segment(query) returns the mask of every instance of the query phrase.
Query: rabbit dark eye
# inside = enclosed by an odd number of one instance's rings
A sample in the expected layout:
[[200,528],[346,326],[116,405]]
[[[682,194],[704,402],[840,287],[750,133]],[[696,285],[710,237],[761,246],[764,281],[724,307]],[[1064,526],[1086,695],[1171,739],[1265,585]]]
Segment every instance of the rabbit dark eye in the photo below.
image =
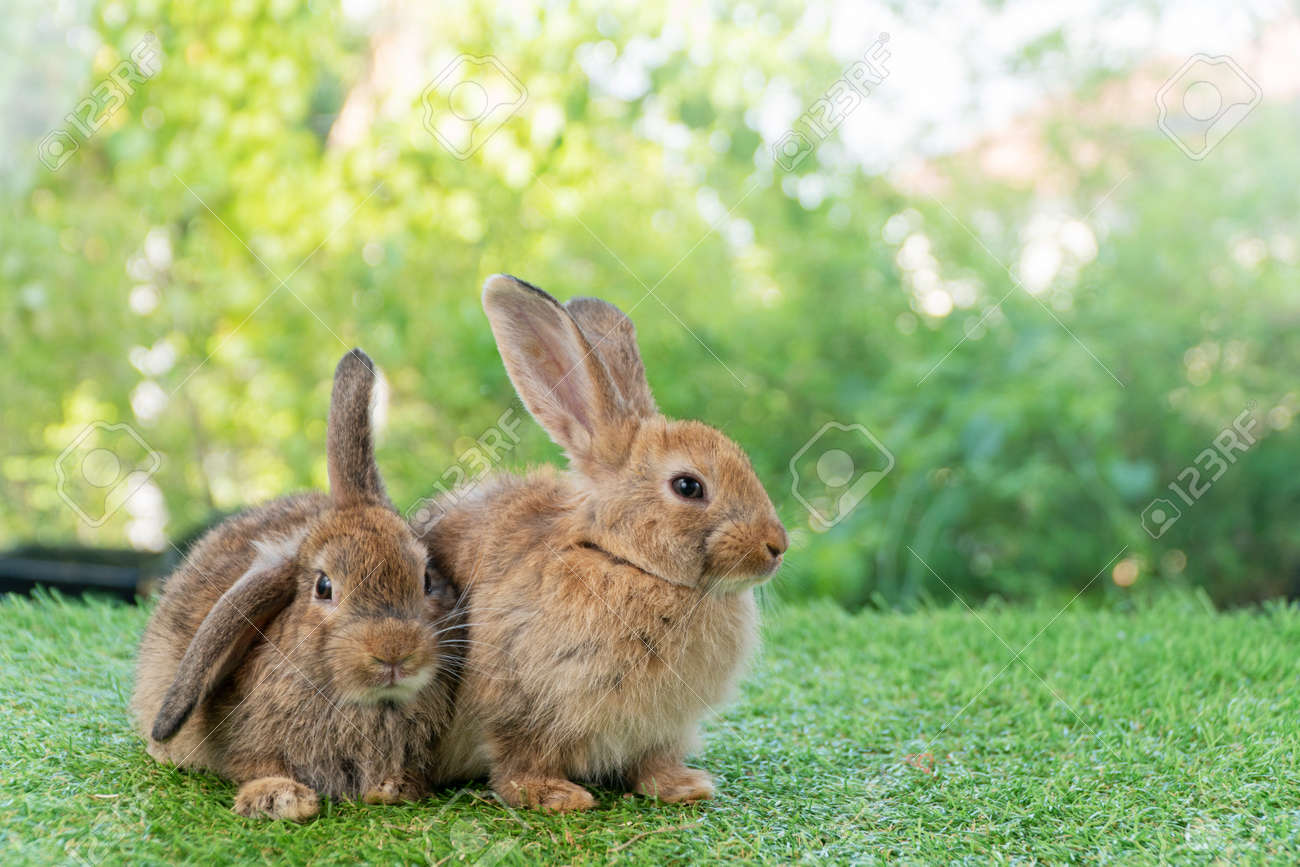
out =
[[673,478],[670,483],[672,490],[679,496],[686,499],[701,499],[704,495],[704,487],[702,482],[693,476],[686,474],[682,474]]
[[322,571],[318,571],[317,578],[314,589],[315,597],[318,599],[328,600],[332,598],[332,583],[329,577]]
[[426,568],[424,576],[424,591],[426,595],[431,595],[434,590],[434,573],[432,567]]

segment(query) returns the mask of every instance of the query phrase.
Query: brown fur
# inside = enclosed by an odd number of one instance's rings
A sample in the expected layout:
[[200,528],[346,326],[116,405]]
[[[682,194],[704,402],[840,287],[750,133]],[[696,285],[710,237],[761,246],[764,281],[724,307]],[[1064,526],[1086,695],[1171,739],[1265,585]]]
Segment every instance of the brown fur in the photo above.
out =
[[[786,533],[743,451],[719,431],[694,421],[671,421],[656,413],[629,318],[612,305],[596,299],[576,299],[562,306],[544,291],[499,275],[485,284],[484,303],[508,372],[530,412],[567,451],[573,471],[538,470],[522,477],[498,475],[439,511],[437,523],[421,528],[434,563],[460,585],[469,610],[469,646],[455,720],[440,744],[439,773],[447,779],[488,774],[495,790],[510,804],[565,810],[591,807],[595,800],[573,780],[623,780],[633,791],[675,802],[711,797],[710,775],[684,766],[683,758],[696,743],[698,722],[728,697],[756,643],[756,609],[752,588],[775,572],[787,544]],[[673,492],[669,480],[688,472],[705,482],[706,500],[685,500]]]
[[[455,630],[454,594],[434,571],[426,582],[427,552],[388,503],[373,457],[368,409],[375,377],[370,359],[356,349],[338,364],[327,435],[332,495],[313,493],[284,498],[229,519],[202,538],[166,584],[141,643],[132,713],[156,760],[210,769],[241,784],[234,807],[242,815],[305,820],[317,812],[317,794],[386,803],[418,798],[425,792],[436,738],[451,716],[459,650],[437,631]],[[314,590],[320,571],[333,581],[332,600],[315,599]]]

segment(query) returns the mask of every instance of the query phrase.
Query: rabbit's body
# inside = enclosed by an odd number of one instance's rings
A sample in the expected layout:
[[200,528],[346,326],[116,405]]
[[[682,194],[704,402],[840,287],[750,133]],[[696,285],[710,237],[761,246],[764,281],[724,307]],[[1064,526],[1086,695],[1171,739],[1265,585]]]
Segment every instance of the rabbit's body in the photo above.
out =
[[[277,616],[261,627],[237,668],[195,710],[173,739],[149,742],[149,751],[156,759],[181,766],[206,768],[238,781],[269,775],[287,776],[333,798],[356,798],[412,772],[406,795],[422,791],[434,757],[434,740],[428,733],[444,730],[451,716],[452,693],[447,684],[421,691],[409,702],[354,702],[333,684],[325,632],[317,627],[326,614],[305,600],[299,617]],[[139,729],[148,733],[188,645],[212,607],[260,555],[249,539],[297,544],[332,507],[325,494],[311,493],[281,499],[235,516],[205,535],[166,584],[141,644],[138,682],[132,705]],[[427,617],[431,622],[446,618],[445,597],[431,597]]]
[[210,769],[241,784],[234,808],[241,814],[301,819],[317,812],[317,794],[387,803],[415,799],[426,792],[437,736],[450,721],[460,654],[439,640],[439,630],[455,629],[454,594],[427,564],[427,552],[387,500],[373,459],[368,406],[375,374],[366,356],[355,350],[340,363],[330,410],[329,440],[331,493],[287,497],[230,518],[203,537],[167,582],[141,642],[132,712],[154,758],[177,765]]
[[[293,537],[329,506],[328,497],[315,492],[279,499],[230,517],[198,539],[176,571],[163,583],[160,597],[143,635],[138,656],[136,684],[130,707],[138,730],[147,735],[175,678],[186,648],[217,600],[251,567],[258,553],[249,539]],[[217,768],[221,740],[208,734],[231,710],[216,707],[216,696],[230,693],[232,684],[226,683],[212,699],[196,706],[188,723],[166,742],[148,741],[148,750],[157,759],[178,765]],[[264,631],[275,630],[274,624],[266,624]],[[257,654],[255,648],[249,654],[250,662]]]
[[617,780],[667,801],[688,801],[712,796],[710,775],[682,764],[696,743],[699,720],[727,698],[757,641],[753,587],[774,573],[787,546],[787,535],[743,451],[719,431],[697,422],[669,420],[657,412],[644,374],[632,324],[615,306],[596,299],[575,299],[563,305],[537,288],[500,274],[486,283],[483,302],[510,377],[529,411],[569,454],[571,471],[537,470],[523,477],[497,476],[443,499],[436,520],[418,528],[435,565],[458,584],[468,613],[468,650],[455,722],[440,748],[440,773],[450,778],[488,773],[495,790],[510,804],[565,810],[591,807],[595,799],[572,779]]
[[[488,774],[492,755],[485,733],[555,757],[570,777],[578,779],[608,779],[625,775],[634,760],[669,746],[692,747],[698,720],[730,697],[735,682],[756,641],[756,612],[752,590],[718,596],[664,581],[593,545],[587,524],[581,519],[583,492],[572,480],[551,470],[538,470],[523,478],[506,476],[484,481],[467,502],[439,522],[431,550],[440,569],[464,581],[474,622],[465,666],[477,688],[466,691],[440,751],[439,770],[453,779]],[[485,534],[502,542],[487,549],[473,543]]]

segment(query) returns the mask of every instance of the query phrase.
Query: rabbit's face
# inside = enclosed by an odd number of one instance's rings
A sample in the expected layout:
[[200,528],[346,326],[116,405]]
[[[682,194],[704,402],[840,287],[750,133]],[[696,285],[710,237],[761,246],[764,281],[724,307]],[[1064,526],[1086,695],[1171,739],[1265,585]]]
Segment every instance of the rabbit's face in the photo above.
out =
[[595,298],[576,298],[563,305],[544,291],[507,275],[494,275],[484,283],[483,304],[508,373],[529,411],[565,451],[585,498],[581,518],[593,544],[668,582],[722,592],[745,589],[767,578],[777,569],[788,544],[787,534],[743,451],[719,431],[697,422],[668,420],[658,413],[646,376],[631,320],[613,305]]
[[426,552],[396,513],[380,507],[359,507],[342,511],[306,539],[299,557],[305,567],[299,598],[305,609],[297,639],[309,652],[313,667],[331,682],[340,700],[358,703],[407,702],[434,678],[437,661],[437,644],[429,615],[430,597],[435,591],[433,573],[426,568]]
[[788,536],[743,450],[719,431],[696,421],[672,421],[659,417],[644,422],[633,435],[622,467],[589,478],[594,489],[594,516],[600,538],[632,562],[674,583],[726,592],[740,590],[761,583],[776,571],[788,546]]

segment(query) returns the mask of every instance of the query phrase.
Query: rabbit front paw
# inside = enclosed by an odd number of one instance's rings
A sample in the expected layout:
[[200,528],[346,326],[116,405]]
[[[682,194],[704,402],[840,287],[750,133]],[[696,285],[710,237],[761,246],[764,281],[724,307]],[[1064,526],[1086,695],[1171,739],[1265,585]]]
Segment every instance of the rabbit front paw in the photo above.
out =
[[303,821],[316,815],[319,809],[319,799],[315,791],[287,777],[263,777],[243,783],[237,792],[233,810],[239,815],[252,818],[288,819],[296,821]]

